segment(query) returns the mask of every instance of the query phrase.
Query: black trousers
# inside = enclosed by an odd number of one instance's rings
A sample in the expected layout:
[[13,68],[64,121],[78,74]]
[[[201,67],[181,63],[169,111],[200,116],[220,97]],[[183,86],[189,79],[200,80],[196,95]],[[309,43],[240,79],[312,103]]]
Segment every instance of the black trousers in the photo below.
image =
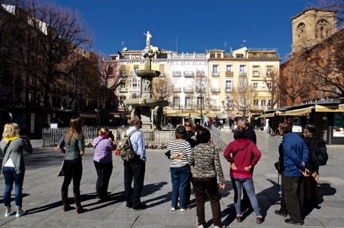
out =
[[303,186],[304,178],[303,176],[289,177],[291,176],[284,176],[284,190],[286,207],[289,215],[292,220],[296,222],[299,222],[303,221],[302,215],[301,211],[302,211],[304,196],[304,190]]
[[64,167],[63,167],[65,175],[64,176],[64,180],[62,186],[61,191],[68,192],[68,188],[72,180],[73,180],[73,193],[80,194],[80,185],[83,169],[82,165],[82,161],[81,157],[80,157],[73,160],[65,160],[64,163]]
[[106,163],[102,163],[95,161],[94,160],[95,169],[96,167],[97,177],[97,181],[96,185],[97,197],[100,199],[105,199],[107,196],[107,192],[110,178],[112,173],[113,167],[113,166],[112,162]]
[[193,178],[193,184],[195,195],[196,200],[197,216],[198,224],[201,225],[205,225],[205,210],[204,206],[205,204],[206,194],[208,194],[208,197],[210,202],[213,218],[213,222],[215,227],[216,226],[222,227],[221,218],[221,209],[219,200],[220,200],[218,189],[217,181],[216,177],[210,177],[206,178]]
[[[124,182],[125,196],[127,205],[133,205],[134,207],[140,205],[141,201],[140,200],[144,184],[145,168],[145,161],[141,160],[139,156],[136,156],[135,158],[130,161],[124,161]],[[134,180],[134,184],[132,188],[132,183]]]

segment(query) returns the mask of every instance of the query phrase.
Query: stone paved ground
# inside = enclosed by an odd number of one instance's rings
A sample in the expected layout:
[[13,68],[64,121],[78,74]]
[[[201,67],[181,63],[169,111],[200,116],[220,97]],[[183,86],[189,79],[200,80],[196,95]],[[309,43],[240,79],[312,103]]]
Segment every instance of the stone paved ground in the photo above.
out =
[[[23,207],[28,211],[27,215],[20,218],[10,217],[6,219],[3,215],[5,211],[1,209],[0,226],[5,227],[112,227],[120,228],[133,227],[175,227],[182,228],[195,227],[196,221],[196,211],[194,206],[186,212],[170,211],[170,203],[171,185],[168,160],[164,157],[162,150],[147,150],[147,160],[145,186],[142,199],[150,208],[142,211],[135,211],[125,207],[123,191],[123,168],[119,158],[114,156],[114,168],[110,183],[111,200],[103,203],[97,203],[95,196],[95,188],[96,174],[92,159],[92,149],[87,149],[86,154],[83,158],[84,171],[81,185],[82,197],[82,204],[90,210],[83,214],[77,215],[75,211],[65,212],[61,211],[60,192],[62,178],[56,176],[63,156],[53,148],[42,148],[42,141],[33,139],[34,154],[25,156],[27,169],[25,177]],[[277,149],[281,138],[269,136],[266,132],[257,131],[258,145],[263,155],[255,169],[254,178],[256,192],[262,213],[265,217],[265,222],[260,225],[255,224],[255,213],[250,213],[242,223],[236,223],[235,218],[235,211],[233,205],[233,192],[230,181],[227,181],[225,190],[221,190],[222,200],[221,198],[222,219],[227,226],[234,227],[293,227],[284,223],[284,218],[275,215],[274,210],[278,209],[279,194],[278,179],[273,164],[277,160],[278,154]],[[319,210],[315,209],[307,213],[304,227],[344,227],[344,150],[344,146],[330,145],[328,148],[330,157],[327,166],[320,168],[320,188],[323,201]],[[221,133],[222,142],[227,143],[232,140],[232,133],[224,128]],[[207,226],[212,227],[210,203],[206,202],[206,214]],[[227,180],[229,179],[228,169],[229,165],[221,156],[223,169]],[[2,195],[4,184],[3,176],[0,174],[0,191]],[[72,190],[70,188],[70,200],[73,201],[71,195]],[[2,203],[2,196],[0,197],[0,203]]]

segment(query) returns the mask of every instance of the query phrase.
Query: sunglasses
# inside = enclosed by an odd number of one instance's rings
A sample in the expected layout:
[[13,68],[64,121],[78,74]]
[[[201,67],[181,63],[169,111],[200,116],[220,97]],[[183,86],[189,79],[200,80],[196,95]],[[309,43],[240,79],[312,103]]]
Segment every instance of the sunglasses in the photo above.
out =
[[190,127],[190,125],[185,125],[185,127]]

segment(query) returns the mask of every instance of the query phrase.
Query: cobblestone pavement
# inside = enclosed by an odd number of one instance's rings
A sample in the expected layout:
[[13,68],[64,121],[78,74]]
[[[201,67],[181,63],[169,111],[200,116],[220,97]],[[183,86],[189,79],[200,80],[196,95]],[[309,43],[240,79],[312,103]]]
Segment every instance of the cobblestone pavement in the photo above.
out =
[[[123,184],[123,169],[122,162],[118,157],[114,157],[114,168],[110,182],[109,190],[111,199],[103,203],[97,203],[95,191],[96,173],[93,163],[92,148],[88,148],[83,159],[84,168],[81,186],[82,203],[89,211],[78,216],[75,211],[63,212],[61,208],[60,193],[62,178],[56,176],[63,157],[55,148],[42,148],[42,140],[33,140],[34,154],[25,156],[26,164],[26,171],[24,183],[24,190],[23,207],[29,213],[19,219],[14,216],[4,218],[4,210],[1,209],[0,226],[5,227],[110,227],[151,227],[155,228],[166,227],[192,228],[196,226],[196,211],[194,203],[187,212],[170,211],[170,205],[171,185],[169,169],[169,162],[163,155],[163,150],[148,150],[144,192],[141,200],[148,205],[148,210],[136,211],[126,208],[124,201]],[[279,186],[278,177],[273,165],[278,156],[277,148],[282,138],[273,137],[262,131],[256,131],[258,142],[258,146],[262,152],[262,157],[255,169],[254,178],[255,190],[262,213],[265,217],[264,223],[260,225],[255,223],[255,213],[249,213],[242,223],[236,223],[235,218],[235,210],[233,204],[234,195],[228,173],[229,165],[221,156],[222,166],[227,180],[225,189],[220,191],[222,196],[221,205],[223,222],[230,227],[294,227],[284,222],[284,218],[274,214],[274,210],[279,209]],[[340,145],[328,145],[329,157],[328,165],[320,168],[320,189],[323,201],[320,209],[315,209],[307,212],[304,227],[344,227],[344,147]],[[224,146],[232,140],[232,133],[227,129],[221,129],[221,139]],[[206,215],[207,227],[212,227],[210,204],[206,202]],[[0,194],[4,189],[4,178],[0,174]],[[70,189],[70,201],[73,202],[72,195],[72,189]],[[195,198],[192,194],[192,203]],[[2,204],[2,195],[0,200]]]

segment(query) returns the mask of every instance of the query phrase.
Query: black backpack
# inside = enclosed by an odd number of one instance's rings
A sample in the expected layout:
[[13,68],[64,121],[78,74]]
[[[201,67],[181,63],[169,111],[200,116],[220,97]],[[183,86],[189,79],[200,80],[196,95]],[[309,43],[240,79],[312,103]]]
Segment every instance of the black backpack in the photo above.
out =
[[312,161],[313,165],[318,166],[325,166],[328,160],[328,156],[326,144],[324,140],[318,137],[315,137],[311,139],[310,146],[310,153],[312,153]]

